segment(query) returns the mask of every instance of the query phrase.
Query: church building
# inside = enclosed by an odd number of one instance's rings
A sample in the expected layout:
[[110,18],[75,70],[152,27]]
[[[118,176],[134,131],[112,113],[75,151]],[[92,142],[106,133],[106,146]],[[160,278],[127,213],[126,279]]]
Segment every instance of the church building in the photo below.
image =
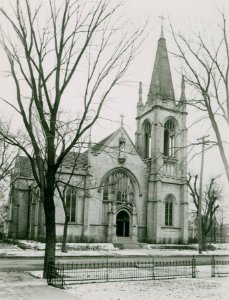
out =
[[[136,123],[135,144],[130,138],[123,125],[123,118],[119,128],[100,142],[95,144],[90,143],[87,151],[81,154],[73,153],[68,154],[59,173],[63,181],[68,179],[73,166],[75,166],[70,185],[67,187],[64,199],[69,216],[68,235],[68,242],[105,242],[118,243],[124,240],[138,243],[187,243],[188,235],[188,194],[186,181],[187,167],[187,143],[185,86],[183,76],[181,82],[181,95],[177,101],[175,97],[163,27],[158,42],[155,60],[147,99],[143,99],[142,84],[139,84]],[[17,160],[11,182],[11,187],[7,225],[7,236],[21,239],[44,240],[45,234],[45,228],[43,207],[39,197],[39,191],[35,186],[30,164],[27,158],[20,156]],[[61,241],[63,235],[64,219],[64,212],[61,198],[56,191],[55,196],[57,241]]]

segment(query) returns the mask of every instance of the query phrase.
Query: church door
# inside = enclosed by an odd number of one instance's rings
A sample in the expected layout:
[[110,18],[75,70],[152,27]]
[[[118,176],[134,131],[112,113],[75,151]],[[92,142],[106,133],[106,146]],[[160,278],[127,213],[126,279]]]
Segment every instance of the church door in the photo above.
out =
[[128,213],[124,211],[120,211],[117,215],[116,220],[116,235],[119,237],[129,237],[129,230],[130,220]]

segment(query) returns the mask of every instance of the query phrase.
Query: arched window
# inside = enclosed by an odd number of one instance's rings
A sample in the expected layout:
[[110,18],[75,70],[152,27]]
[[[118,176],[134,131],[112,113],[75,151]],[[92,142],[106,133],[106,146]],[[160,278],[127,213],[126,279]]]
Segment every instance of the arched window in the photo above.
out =
[[170,157],[174,157],[174,144],[175,126],[173,120],[170,119],[166,121],[164,125],[164,155]]
[[147,119],[143,124],[143,154],[144,158],[150,158],[151,156],[151,126],[149,121]]
[[70,223],[71,222],[75,222],[76,220],[76,189],[71,187],[70,189],[69,187],[66,193],[66,207]]
[[113,201],[113,200],[119,203],[130,202],[128,203],[134,202],[134,183],[132,179],[128,175],[125,171],[121,170],[117,170],[108,175],[108,176],[104,182],[103,187],[103,200],[108,200]]
[[173,224],[173,213],[174,197],[172,195],[168,195],[166,198],[165,203],[165,226],[172,226]]

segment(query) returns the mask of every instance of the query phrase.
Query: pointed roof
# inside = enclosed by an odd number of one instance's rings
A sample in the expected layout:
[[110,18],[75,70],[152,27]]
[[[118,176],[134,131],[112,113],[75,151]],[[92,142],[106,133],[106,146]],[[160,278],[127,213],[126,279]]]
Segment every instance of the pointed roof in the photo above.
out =
[[158,97],[163,100],[175,100],[174,92],[171,73],[170,68],[168,54],[166,45],[166,41],[164,37],[163,26],[161,29],[161,34],[158,43],[155,61],[150,86],[148,97],[148,101],[151,102],[155,100]]
[[[99,142],[93,145],[92,147],[92,151],[94,154],[102,151],[104,147],[108,146],[115,138],[118,134],[121,137],[128,139],[130,143],[136,151],[135,146],[132,140],[123,126],[121,126],[109,135]],[[136,153],[137,155],[137,152]]]
[[114,134],[115,133],[116,133],[117,129],[114,133],[113,131],[112,133],[97,143],[92,146],[92,152],[95,152],[93,153],[100,151],[102,148]]

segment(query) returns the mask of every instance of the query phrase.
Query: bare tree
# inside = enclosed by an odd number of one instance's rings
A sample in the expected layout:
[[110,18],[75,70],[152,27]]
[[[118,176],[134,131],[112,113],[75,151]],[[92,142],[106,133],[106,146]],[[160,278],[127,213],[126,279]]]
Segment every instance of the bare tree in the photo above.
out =
[[1,232],[1,228],[2,229],[4,228],[4,224],[7,218],[7,215],[8,207],[6,199],[6,190],[2,184],[0,183],[0,241],[3,236],[3,232]]
[[[90,153],[92,150],[91,136],[88,144],[84,142],[78,143],[71,153],[71,160],[67,167],[67,175],[65,168],[65,160],[61,165],[56,178],[56,189],[60,198],[62,202],[64,213],[64,222],[62,242],[61,251],[67,253],[68,226],[70,218],[70,213],[68,205],[69,205],[68,198],[71,194],[68,193],[74,192],[74,202],[79,193],[89,194],[91,190],[95,189],[108,188],[111,186],[115,185],[119,182],[117,180],[110,183],[104,183],[101,185],[94,181],[89,172],[90,166]],[[110,147],[101,142],[96,144],[96,146],[103,146],[103,151],[112,158],[117,158],[117,155],[120,156],[120,146]],[[80,174],[78,166],[78,160],[81,154],[86,155],[86,166],[83,166],[84,172]],[[122,149],[122,155],[129,153],[127,150]],[[86,152],[82,153],[86,145],[88,148]]]
[[[68,203],[67,199],[68,197],[68,193],[71,189],[75,191],[79,189],[79,188],[82,189],[82,182],[84,182],[83,178],[84,176],[77,174],[77,165],[78,159],[81,153],[82,148],[84,143],[78,143],[78,147],[73,148],[74,152],[71,153],[72,159],[70,163],[69,165],[68,163],[68,170],[67,174],[65,174],[63,179],[62,171],[64,171],[64,166],[65,168],[64,161],[61,165],[59,170],[58,175],[56,178],[55,186],[58,192],[60,198],[62,202],[64,213],[64,222],[62,242],[61,251],[66,253],[67,252],[67,248],[68,226],[70,218],[70,212],[68,208]],[[74,194],[75,198],[74,200],[76,201],[76,193],[75,196]]]
[[203,112],[207,113],[212,128],[213,128],[226,173],[228,182],[229,182],[229,160],[225,146],[223,133],[225,128],[229,129],[229,51],[228,28],[225,16],[221,12],[221,22],[214,27],[214,40],[212,32],[205,30],[205,34],[195,33],[186,38],[183,34],[179,32],[177,34],[171,24],[172,33],[178,50],[177,56],[181,59],[184,69],[186,82],[194,89],[195,93],[194,99],[190,99],[188,103],[196,107]]
[[[219,208],[219,201],[222,197],[222,190],[217,184],[216,180],[217,178],[216,177],[211,179],[209,184],[204,192],[202,196],[202,207],[201,211],[202,221],[202,245],[204,250],[206,247],[206,238],[208,234],[212,228],[212,226],[215,220],[215,216],[216,212]],[[196,210],[196,219],[198,218],[199,200],[199,190],[197,185],[198,183],[198,175],[192,176],[188,173],[188,181],[187,181],[190,192],[190,194]]]
[[[1,136],[0,134],[0,182],[8,178],[9,178],[13,168],[14,168],[14,164],[18,154],[7,141],[7,137],[6,139],[5,136]],[[4,134],[7,136],[8,134],[8,130],[6,130]],[[0,133],[1,131],[2,126],[0,123]]]
[[[115,17],[121,6],[120,4],[113,6],[109,0],[102,0],[93,2],[70,0],[65,0],[62,5],[57,7],[55,0],[48,1],[48,20],[45,22],[44,14],[47,10],[42,3],[35,9],[29,0],[20,1],[16,0],[15,9],[10,13],[3,9],[0,9],[1,16],[4,17],[12,33],[2,33],[2,45],[8,59],[10,71],[16,90],[16,103],[7,99],[3,100],[18,113],[22,120],[27,137],[28,144],[20,142],[20,134],[5,136],[9,143],[20,148],[30,160],[34,178],[40,190],[45,212],[46,236],[46,244],[43,276],[47,276],[49,262],[55,264],[55,238],[56,240],[54,193],[57,172],[65,157],[79,140],[96,121],[99,116],[103,105],[114,87],[121,81],[141,42],[138,37],[142,37],[142,31],[125,32],[121,34],[116,22]],[[70,88],[78,92],[78,96],[71,92],[77,111],[74,115],[74,109],[70,112],[71,120],[69,122],[63,109]],[[63,131],[69,134],[62,135]]]
[[[14,167],[14,164],[18,153],[7,142],[5,138],[0,135],[0,224],[1,228],[3,226],[6,219],[7,213],[7,205],[5,199],[6,191],[9,186],[10,176],[11,173]],[[2,127],[1,125],[0,123],[0,127]]]

